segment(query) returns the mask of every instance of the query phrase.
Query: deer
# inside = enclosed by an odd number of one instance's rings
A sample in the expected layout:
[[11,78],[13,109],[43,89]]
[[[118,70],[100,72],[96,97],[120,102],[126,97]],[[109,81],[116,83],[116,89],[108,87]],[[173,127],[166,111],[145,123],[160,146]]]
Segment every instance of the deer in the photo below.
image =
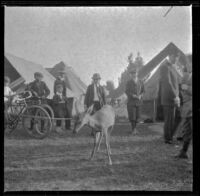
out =
[[101,142],[104,135],[105,135],[106,144],[106,148],[108,157],[109,165],[112,165],[112,161],[110,155],[111,155],[110,142],[110,136],[114,126],[115,120],[115,113],[113,107],[110,105],[104,105],[101,109],[97,111],[92,115],[91,114],[93,110],[93,105],[91,105],[88,109],[77,118],[74,124],[74,128],[73,133],[76,134],[80,131],[80,129],[86,125],[94,129],[94,144],[92,152],[90,158],[91,161],[98,150],[99,152]]

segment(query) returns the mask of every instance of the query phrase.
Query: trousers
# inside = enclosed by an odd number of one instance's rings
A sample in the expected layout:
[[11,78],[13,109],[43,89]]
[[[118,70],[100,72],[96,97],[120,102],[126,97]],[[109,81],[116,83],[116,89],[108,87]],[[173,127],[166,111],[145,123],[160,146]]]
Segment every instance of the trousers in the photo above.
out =
[[166,141],[170,141],[174,138],[173,137],[175,130],[175,106],[171,106],[171,105],[169,106],[163,106],[164,116],[164,140]]
[[128,117],[131,124],[133,130],[135,128],[139,118],[140,118],[140,105],[131,105],[127,104]]

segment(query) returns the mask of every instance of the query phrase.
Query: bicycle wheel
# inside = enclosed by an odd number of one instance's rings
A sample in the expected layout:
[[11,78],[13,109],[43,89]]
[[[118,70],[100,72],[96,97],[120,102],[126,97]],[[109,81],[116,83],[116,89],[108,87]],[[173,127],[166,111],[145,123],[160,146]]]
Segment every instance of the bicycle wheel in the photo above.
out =
[[55,118],[54,112],[52,108],[52,107],[47,104],[42,104],[41,106],[47,111],[50,116],[52,124],[52,130],[54,127],[55,123],[54,116]]
[[33,106],[28,106],[25,110],[22,115],[22,120],[23,128],[26,130],[29,135],[33,137],[38,139],[42,139],[46,137],[48,135],[52,128],[52,124],[50,115],[48,113],[42,106],[32,105]]

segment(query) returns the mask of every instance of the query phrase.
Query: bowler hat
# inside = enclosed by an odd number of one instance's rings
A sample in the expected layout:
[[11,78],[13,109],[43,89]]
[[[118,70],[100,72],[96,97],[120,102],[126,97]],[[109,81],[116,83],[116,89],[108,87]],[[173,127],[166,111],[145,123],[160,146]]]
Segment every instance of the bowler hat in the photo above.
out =
[[98,73],[94,73],[92,79],[101,79],[100,74]]
[[40,72],[35,72],[34,74],[35,78],[36,76],[41,77],[43,77],[43,74]]

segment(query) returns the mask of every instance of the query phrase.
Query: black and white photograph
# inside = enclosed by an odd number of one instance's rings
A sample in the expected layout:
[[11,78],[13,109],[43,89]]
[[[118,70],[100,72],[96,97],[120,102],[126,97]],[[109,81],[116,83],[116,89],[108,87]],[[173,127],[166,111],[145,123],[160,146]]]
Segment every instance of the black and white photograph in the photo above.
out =
[[4,6],[4,15],[4,192],[17,191],[142,191],[193,191],[193,122],[192,99],[192,6],[168,6],[65,6],[53,7],[37,6]]

